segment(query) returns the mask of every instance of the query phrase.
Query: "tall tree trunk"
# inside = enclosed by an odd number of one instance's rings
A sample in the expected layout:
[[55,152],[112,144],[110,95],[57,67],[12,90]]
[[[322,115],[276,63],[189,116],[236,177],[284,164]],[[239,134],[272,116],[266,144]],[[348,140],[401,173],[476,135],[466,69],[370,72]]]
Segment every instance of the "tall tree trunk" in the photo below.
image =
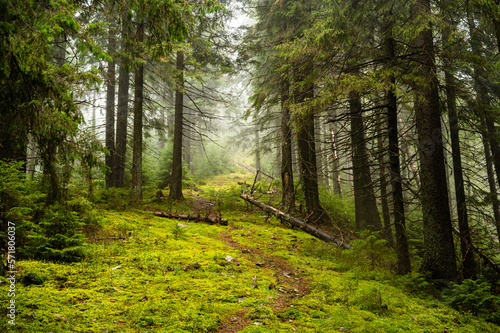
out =
[[294,214],[295,210],[295,195],[293,175],[292,158],[292,147],[290,115],[289,102],[290,104],[289,83],[285,79],[282,84],[281,95],[281,168],[282,190],[282,203],[284,212],[290,214]]
[[118,105],[117,112],[116,137],[115,156],[114,186],[122,189],[125,185],[125,179],[124,181],[126,160],[128,124],[128,114],[129,88],[130,74],[123,64],[121,64],[119,72]]
[[[396,237],[397,273],[401,275],[407,274],[411,272],[411,263],[406,229],[405,212],[405,207],[403,194],[402,179],[400,163],[400,157],[398,121],[397,98],[396,94],[393,88],[389,88],[386,93],[387,107],[387,133],[389,144],[389,156],[390,180],[392,191],[392,197],[394,221]],[[384,46],[384,51],[385,55],[389,61],[388,66],[393,65],[390,63],[396,59],[395,44],[392,30],[393,24],[392,12],[388,12],[386,20],[383,26]],[[391,86],[395,86],[396,82],[395,77],[391,75],[390,80]]]
[[106,110],[105,127],[105,141],[106,147],[110,154],[105,156],[105,163],[109,170],[105,177],[106,188],[114,187],[113,180],[113,172],[115,169],[114,158],[115,160],[115,108],[116,64],[114,59],[116,52],[116,24],[114,20],[110,22],[108,42],[108,53],[113,57],[113,61],[108,61],[107,78]]
[[382,212],[383,221],[384,239],[386,239],[391,247],[394,247],[394,242],[392,234],[392,229],[391,222],[389,205],[388,200],[387,185],[387,180],[385,155],[384,151],[385,151],[383,135],[382,130],[382,115],[378,115],[376,120],[377,124],[377,141],[379,169],[379,175],[380,197]]
[[[114,176],[114,186],[118,188],[123,188],[125,185],[125,176],[126,156],[127,146],[128,124],[129,97],[130,75],[128,66],[129,66],[125,58],[120,59],[118,90],[118,99],[116,123],[115,156],[114,167],[115,165]],[[122,16],[121,29],[122,33],[121,50],[122,53],[131,52],[125,38],[130,34],[130,18],[126,11]]]
[[361,98],[357,92],[351,92],[349,99],[350,112],[351,134],[352,156],[353,178],[354,188],[355,208],[356,230],[361,231],[365,229],[369,229],[373,231],[377,231],[382,230],[382,225],[377,206],[373,185],[369,164],[368,155],[366,148],[365,130],[363,120]]
[[330,138],[331,142],[330,146],[332,158],[331,170],[333,182],[333,193],[343,198],[342,186],[341,185],[339,158],[338,154],[336,136],[337,129],[334,123],[330,121],[328,131],[329,129]]
[[173,144],[172,173],[170,183],[170,191],[169,198],[173,200],[180,200],[184,199],[182,192],[182,163],[183,119],[183,108],[184,86],[184,77],[183,73],[184,65],[184,55],[183,51],[177,51],[177,77],[175,99],[174,133]]
[[[415,115],[419,146],[421,177],[421,200],[423,215],[424,245],[424,256],[421,271],[430,272],[433,279],[457,280],[457,268],[456,263],[446,179],[441,126],[437,76],[435,64],[432,30],[429,22],[425,28],[420,32],[415,40],[415,49],[417,53],[415,60],[416,75],[424,84],[415,83]],[[429,0],[417,0],[414,5],[412,14],[414,19],[430,15],[431,10]]]
[[[296,118],[297,122],[297,137],[299,152],[299,163],[301,175],[301,180],[304,194],[307,213],[310,217],[307,219],[310,223],[327,224],[332,222],[327,213],[320,204],[319,195],[315,137],[314,130],[315,124],[314,117],[314,113],[310,109]],[[314,98],[314,90],[312,84],[310,86],[296,92],[296,102],[300,103],[307,99]],[[299,76],[297,77],[302,79],[306,76]]]
[[[144,78],[144,64],[139,64],[134,73],[135,78],[134,95],[134,104],[133,108],[134,114],[133,143],[132,179],[133,199],[137,202],[141,202],[143,197],[142,188],[142,162],[143,140],[143,100]],[[137,32],[137,39],[140,48],[144,37],[144,23],[140,23]]]
[[[458,221],[460,234],[460,245],[463,263],[463,279],[477,279],[476,265],[472,249],[472,241],[469,226],[463,175],[459,134],[459,126],[456,99],[456,93],[455,88],[456,84],[456,80],[452,72],[452,65],[449,60],[445,60],[445,78],[446,98],[448,113],[452,154],[452,159],[456,201],[458,217]],[[448,41],[451,34],[449,29],[443,30],[443,40]]]
[[487,133],[483,130],[481,134],[484,148],[487,172],[488,183],[490,190],[489,199],[491,200],[494,217],[495,226],[497,231],[497,236],[500,242],[500,205],[498,199],[498,195],[493,167],[492,158],[490,147],[487,138]]
[[261,164],[260,137],[259,129],[257,128],[255,132],[255,147],[256,145],[255,152],[255,164],[257,172],[257,176],[256,180],[259,181],[262,179],[261,174],[260,172],[262,167]]

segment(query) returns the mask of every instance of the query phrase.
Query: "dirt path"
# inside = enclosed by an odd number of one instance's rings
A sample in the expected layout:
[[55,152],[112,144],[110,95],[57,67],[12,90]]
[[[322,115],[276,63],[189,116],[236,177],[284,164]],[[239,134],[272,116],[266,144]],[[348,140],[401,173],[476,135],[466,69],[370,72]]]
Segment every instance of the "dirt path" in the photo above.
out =
[[[265,269],[272,270],[276,281],[268,286],[269,289],[276,289],[278,293],[272,305],[275,312],[288,307],[293,300],[304,296],[310,292],[309,283],[304,273],[299,271],[283,259],[263,252],[258,249],[243,245],[233,240],[229,233],[222,233],[221,236],[223,241],[233,248],[240,250],[241,254],[249,258],[251,262]],[[250,325],[255,321],[245,317],[249,310],[241,310],[226,323],[222,323],[218,333],[230,333],[237,332]]]

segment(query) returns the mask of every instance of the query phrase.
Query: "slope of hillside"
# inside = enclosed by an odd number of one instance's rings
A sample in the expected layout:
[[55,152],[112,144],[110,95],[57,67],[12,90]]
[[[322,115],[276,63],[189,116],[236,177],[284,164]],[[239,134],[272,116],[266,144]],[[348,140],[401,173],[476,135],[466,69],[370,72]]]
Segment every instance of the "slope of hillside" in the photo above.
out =
[[[0,322],[0,331],[27,332],[321,332],[498,332],[498,326],[479,320],[471,315],[453,310],[428,293],[432,290],[420,277],[396,277],[389,270],[392,258],[390,252],[365,241],[352,251],[340,250],[322,242],[303,232],[289,228],[238,198],[240,188],[235,184],[245,176],[234,175],[219,179],[195,192],[186,192],[186,203],[156,203],[121,211],[101,211],[107,221],[105,228],[90,239],[89,254],[83,262],[71,264],[59,264],[35,261],[20,261],[16,287],[16,326],[10,326],[5,318]],[[154,216],[148,209],[208,214],[219,210],[230,223],[226,226],[173,220]],[[7,304],[7,284],[2,282],[1,303]]]

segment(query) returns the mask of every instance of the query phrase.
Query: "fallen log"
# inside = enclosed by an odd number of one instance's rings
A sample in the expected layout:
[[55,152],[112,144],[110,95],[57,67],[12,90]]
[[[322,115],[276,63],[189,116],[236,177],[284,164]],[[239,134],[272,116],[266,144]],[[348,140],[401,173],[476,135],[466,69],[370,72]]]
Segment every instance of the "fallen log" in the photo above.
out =
[[226,219],[222,219],[217,217],[213,218],[212,217],[195,215],[183,214],[174,213],[157,211],[158,212],[154,212],[154,215],[160,217],[175,219],[181,220],[192,221],[204,222],[210,224],[218,224],[226,226],[228,225],[228,221]]
[[346,249],[353,249],[353,247],[342,241],[328,234],[309,225],[303,221],[287,214],[252,197],[245,194],[241,194],[240,197],[246,201],[274,215],[279,218],[287,221],[293,225],[301,229],[315,237],[322,240],[326,242],[330,242],[335,243],[340,246]]
[[[498,265],[475,245],[471,243],[470,246],[484,261],[486,263],[498,273],[500,273],[500,266]],[[462,238],[462,236],[460,232],[457,228],[453,227],[452,231],[456,234],[461,238]]]

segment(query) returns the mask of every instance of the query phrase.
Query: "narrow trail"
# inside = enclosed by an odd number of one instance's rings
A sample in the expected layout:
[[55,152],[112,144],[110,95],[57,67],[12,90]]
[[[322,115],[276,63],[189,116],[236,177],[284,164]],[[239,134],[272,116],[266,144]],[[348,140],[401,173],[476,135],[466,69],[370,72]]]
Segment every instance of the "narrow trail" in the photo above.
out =
[[[292,301],[309,293],[310,289],[310,285],[307,276],[307,272],[296,269],[287,261],[279,257],[268,254],[257,248],[249,246],[245,246],[233,240],[228,231],[220,234],[222,240],[231,247],[239,250],[242,255],[248,257],[250,261],[263,269],[272,270],[275,281],[268,286],[269,289],[276,289],[278,292],[271,305],[275,312],[289,307]],[[228,322],[222,323],[220,327],[219,333],[230,333],[237,332],[250,325],[254,324],[257,321],[247,318],[248,309],[239,311],[236,315],[230,318]],[[237,227],[232,227],[235,229],[241,229]]]

